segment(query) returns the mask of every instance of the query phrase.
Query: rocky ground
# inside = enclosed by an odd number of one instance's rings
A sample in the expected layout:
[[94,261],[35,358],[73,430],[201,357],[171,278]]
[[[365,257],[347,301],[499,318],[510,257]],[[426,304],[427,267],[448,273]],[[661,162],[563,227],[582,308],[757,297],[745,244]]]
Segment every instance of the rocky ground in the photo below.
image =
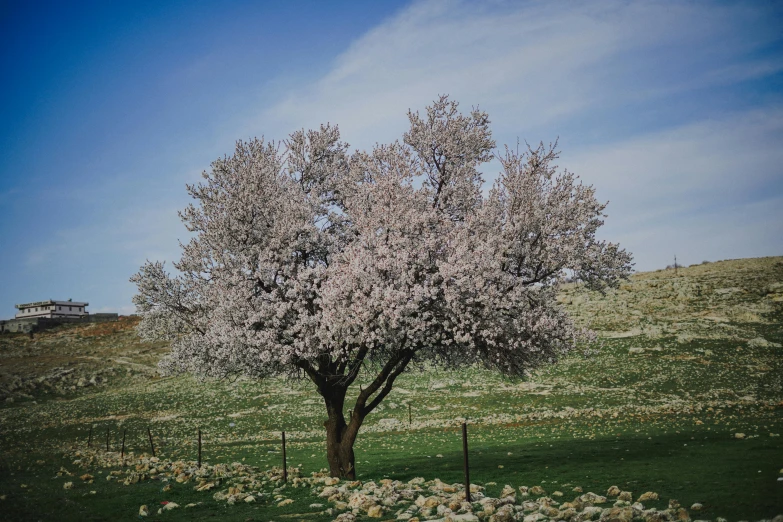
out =
[[87,390],[92,387],[105,387],[110,381],[115,385],[123,385],[132,377],[148,378],[157,375],[156,364],[166,347],[160,344],[140,344],[134,329],[139,320],[134,317],[121,317],[117,323],[94,323],[83,325],[65,325],[35,334],[32,340],[27,334],[10,334],[0,335],[0,400],[11,403],[17,400],[31,400],[41,395],[50,395],[63,397]]
[[626,338],[640,336],[652,339],[675,337],[680,344],[693,339],[706,339],[753,340],[761,346],[767,346],[768,341],[757,335],[753,325],[762,325],[777,322],[769,316],[778,311],[783,300],[783,257],[769,257],[725,261],[681,267],[676,272],[672,269],[635,274],[617,290],[610,291],[605,295],[585,291],[580,285],[570,284],[564,287],[558,298],[581,323],[598,331],[602,338]]
[[[560,489],[549,492],[540,485],[513,487],[505,484],[497,498],[487,495],[483,486],[471,484],[471,499],[467,502],[464,484],[447,484],[438,479],[428,480],[418,476],[406,482],[388,479],[373,481],[344,481],[331,477],[323,470],[303,476],[298,468],[291,468],[286,482],[280,467],[264,470],[237,462],[231,464],[199,465],[192,461],[173,461],[147,456],[121,455],[116,453],[81,449],[70,453],[74,467],[83,470],[74,473],[62,466],[57,474],[62,480],[64,489],[74,489],[74,481],[81,482],[87,489],[96,480],[116,481],[131,486],[147,481],[159,481],[163,492],[171,489],[170,483],[191,484],[195,492],[209,492],[214,500],[228,504],[259,502],[280,507],[292,505],[296,501],[285,494],[292,489],[308,488],[314,499],[299,516],[325,515],[339,522],[352,522],[363,517],[414,522],[425,520],[436,522],[538,522],[559,521],[576,522],[595,521],[630,522],[634,521],[661,522],[689,521],[698,515],[703,506],[698,502],[684,508],[677,499],[669,499],[666,509],[647,508],[644,503],[661,500],[658,493],[649,490],[638,495],[612,485],[603,495],[585,491],[579,485],[563,484]],[[143,517],[183,508],[187,509],[199,506],[201,502],[181,506],[175,502],[164,502],[155,514],[149,505],[140,505],[138,515]],[[771,522],[783,522],[783,515],[778,515]],[[97,469],[98,476],[81,471]]]

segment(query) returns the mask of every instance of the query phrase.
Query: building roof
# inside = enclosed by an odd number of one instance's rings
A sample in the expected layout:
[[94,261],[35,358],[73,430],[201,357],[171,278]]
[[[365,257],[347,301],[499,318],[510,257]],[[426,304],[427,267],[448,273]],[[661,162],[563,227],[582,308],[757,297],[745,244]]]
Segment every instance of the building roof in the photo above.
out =
[[14,308],[20,309],[24,308],[37,307],[51,305],[78,306],[87,306],[90,304],[86,302],[65,301],[53,300],[49,299],[51,300],[42,301],[20,304],[16,304]]

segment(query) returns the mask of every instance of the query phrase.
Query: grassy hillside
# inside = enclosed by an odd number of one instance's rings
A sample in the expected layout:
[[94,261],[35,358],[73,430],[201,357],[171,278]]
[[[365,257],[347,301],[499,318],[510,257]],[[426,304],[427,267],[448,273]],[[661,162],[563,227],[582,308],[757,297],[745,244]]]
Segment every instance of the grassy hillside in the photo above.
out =
[[[108,520],[138,518],[140,505],[147,505],[152,519],[330,520],[355,508],[360,519],[379,514],[384,521],[400,518],[471,520],[471,511],[482,520],[527,520],[649,519],[758,520],[783,512],[783,295],[783,257],[717,262],[679,269],[636,274],[618,290],[603,296],[569,284],[558,297],[577,321],[599,332],[601,347],[595,355],[575,354],[522,380],[509,380],[477,368],[457,373],[429,369],[404,375],[380,409],[368,418],[357,444],[358,484],[327,486],[317,471],[326,467],[322,403],[307,382],[264,381],[200,382],[190,377],[159,378],[155,365],[167,346],[138,341],[133,317],[116,323],[65,326],[30,337],[14,334],[0,336],[0,519]],[[471,478],[485,503],[459,507],[460,488],[442,485],[462,482],[460,422],[469,422]],[[284,487],[279,480],[281,430],[288,434],[288,461],[298,482]],[[590,491],[606,497],[611,485],[632,493],[631,500],[577,498]],[[195,470],[197,429],[203,432],[203,469]],[[440,506],[414,508],[419,493],[440,498]],[[159,462],[151,462],[147,428],[154,437]],[[128,456],[123,467],[119,452],[123,432]],[[649,491],[658,496],[633,507],[639,496]],[[510,496],[507,484],[516,494],[514,502],[487,500]],[[317,495],[327,487],[344,488],[322,498]],[[168,500],[181,506],[158,514]],[[668,506],[673,498],[686,509]],[[547,494],[527,489],[539,485]],[[108,428],[110,451],[105,449]]]

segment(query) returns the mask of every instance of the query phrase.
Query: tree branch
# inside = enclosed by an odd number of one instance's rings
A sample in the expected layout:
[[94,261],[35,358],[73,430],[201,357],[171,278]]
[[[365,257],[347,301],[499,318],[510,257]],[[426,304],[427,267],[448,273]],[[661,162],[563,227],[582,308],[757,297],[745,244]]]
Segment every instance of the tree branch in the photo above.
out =
[[412,358],[414,353],[413,350],[407,350],[405,356],[398,362],[397,366],[389,375],[383,387],[364,410],[366,414],[374,410],[388,394],[392,389],[395,380],[405,369]]
[[357,377],[362,364],[369,350],[367,346],[363,345],[359,350],[351,363],[350,368],[346,377],[345,386],[350,386],[354,382]]
[[[390,375],[394,373],[396,377],[404,368],[413,356],[414,350],[409,349],[405,350],[401,350],[394,355],[384,366],[376,377],[369,385],[366,389],[362,390],[356,400],[355,406],[354,410],[359,412],[363,416],[372,411],[367,409],[366,404],[368,399],[386,382]],[[403,362],[401,370],[398,366],[400,362]]]
[[324,391],[328,385],[326,380],[323,375],[310,364],[310,362],[304,359],[296,359],[294,362],[295,366],[303,370],[314,383],[317,387],[319,391]]

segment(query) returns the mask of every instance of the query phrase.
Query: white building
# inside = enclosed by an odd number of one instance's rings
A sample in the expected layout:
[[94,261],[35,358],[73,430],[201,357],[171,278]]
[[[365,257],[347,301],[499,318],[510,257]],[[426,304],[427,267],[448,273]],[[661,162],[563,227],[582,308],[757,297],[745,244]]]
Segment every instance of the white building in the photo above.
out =
[[14,305],[19,311],[15,317],[16,319],[37,318],[81,318],[90,314],[86,310],[87,302],[73,302],[72,300],[64,301],[47,300],[43,301]]

